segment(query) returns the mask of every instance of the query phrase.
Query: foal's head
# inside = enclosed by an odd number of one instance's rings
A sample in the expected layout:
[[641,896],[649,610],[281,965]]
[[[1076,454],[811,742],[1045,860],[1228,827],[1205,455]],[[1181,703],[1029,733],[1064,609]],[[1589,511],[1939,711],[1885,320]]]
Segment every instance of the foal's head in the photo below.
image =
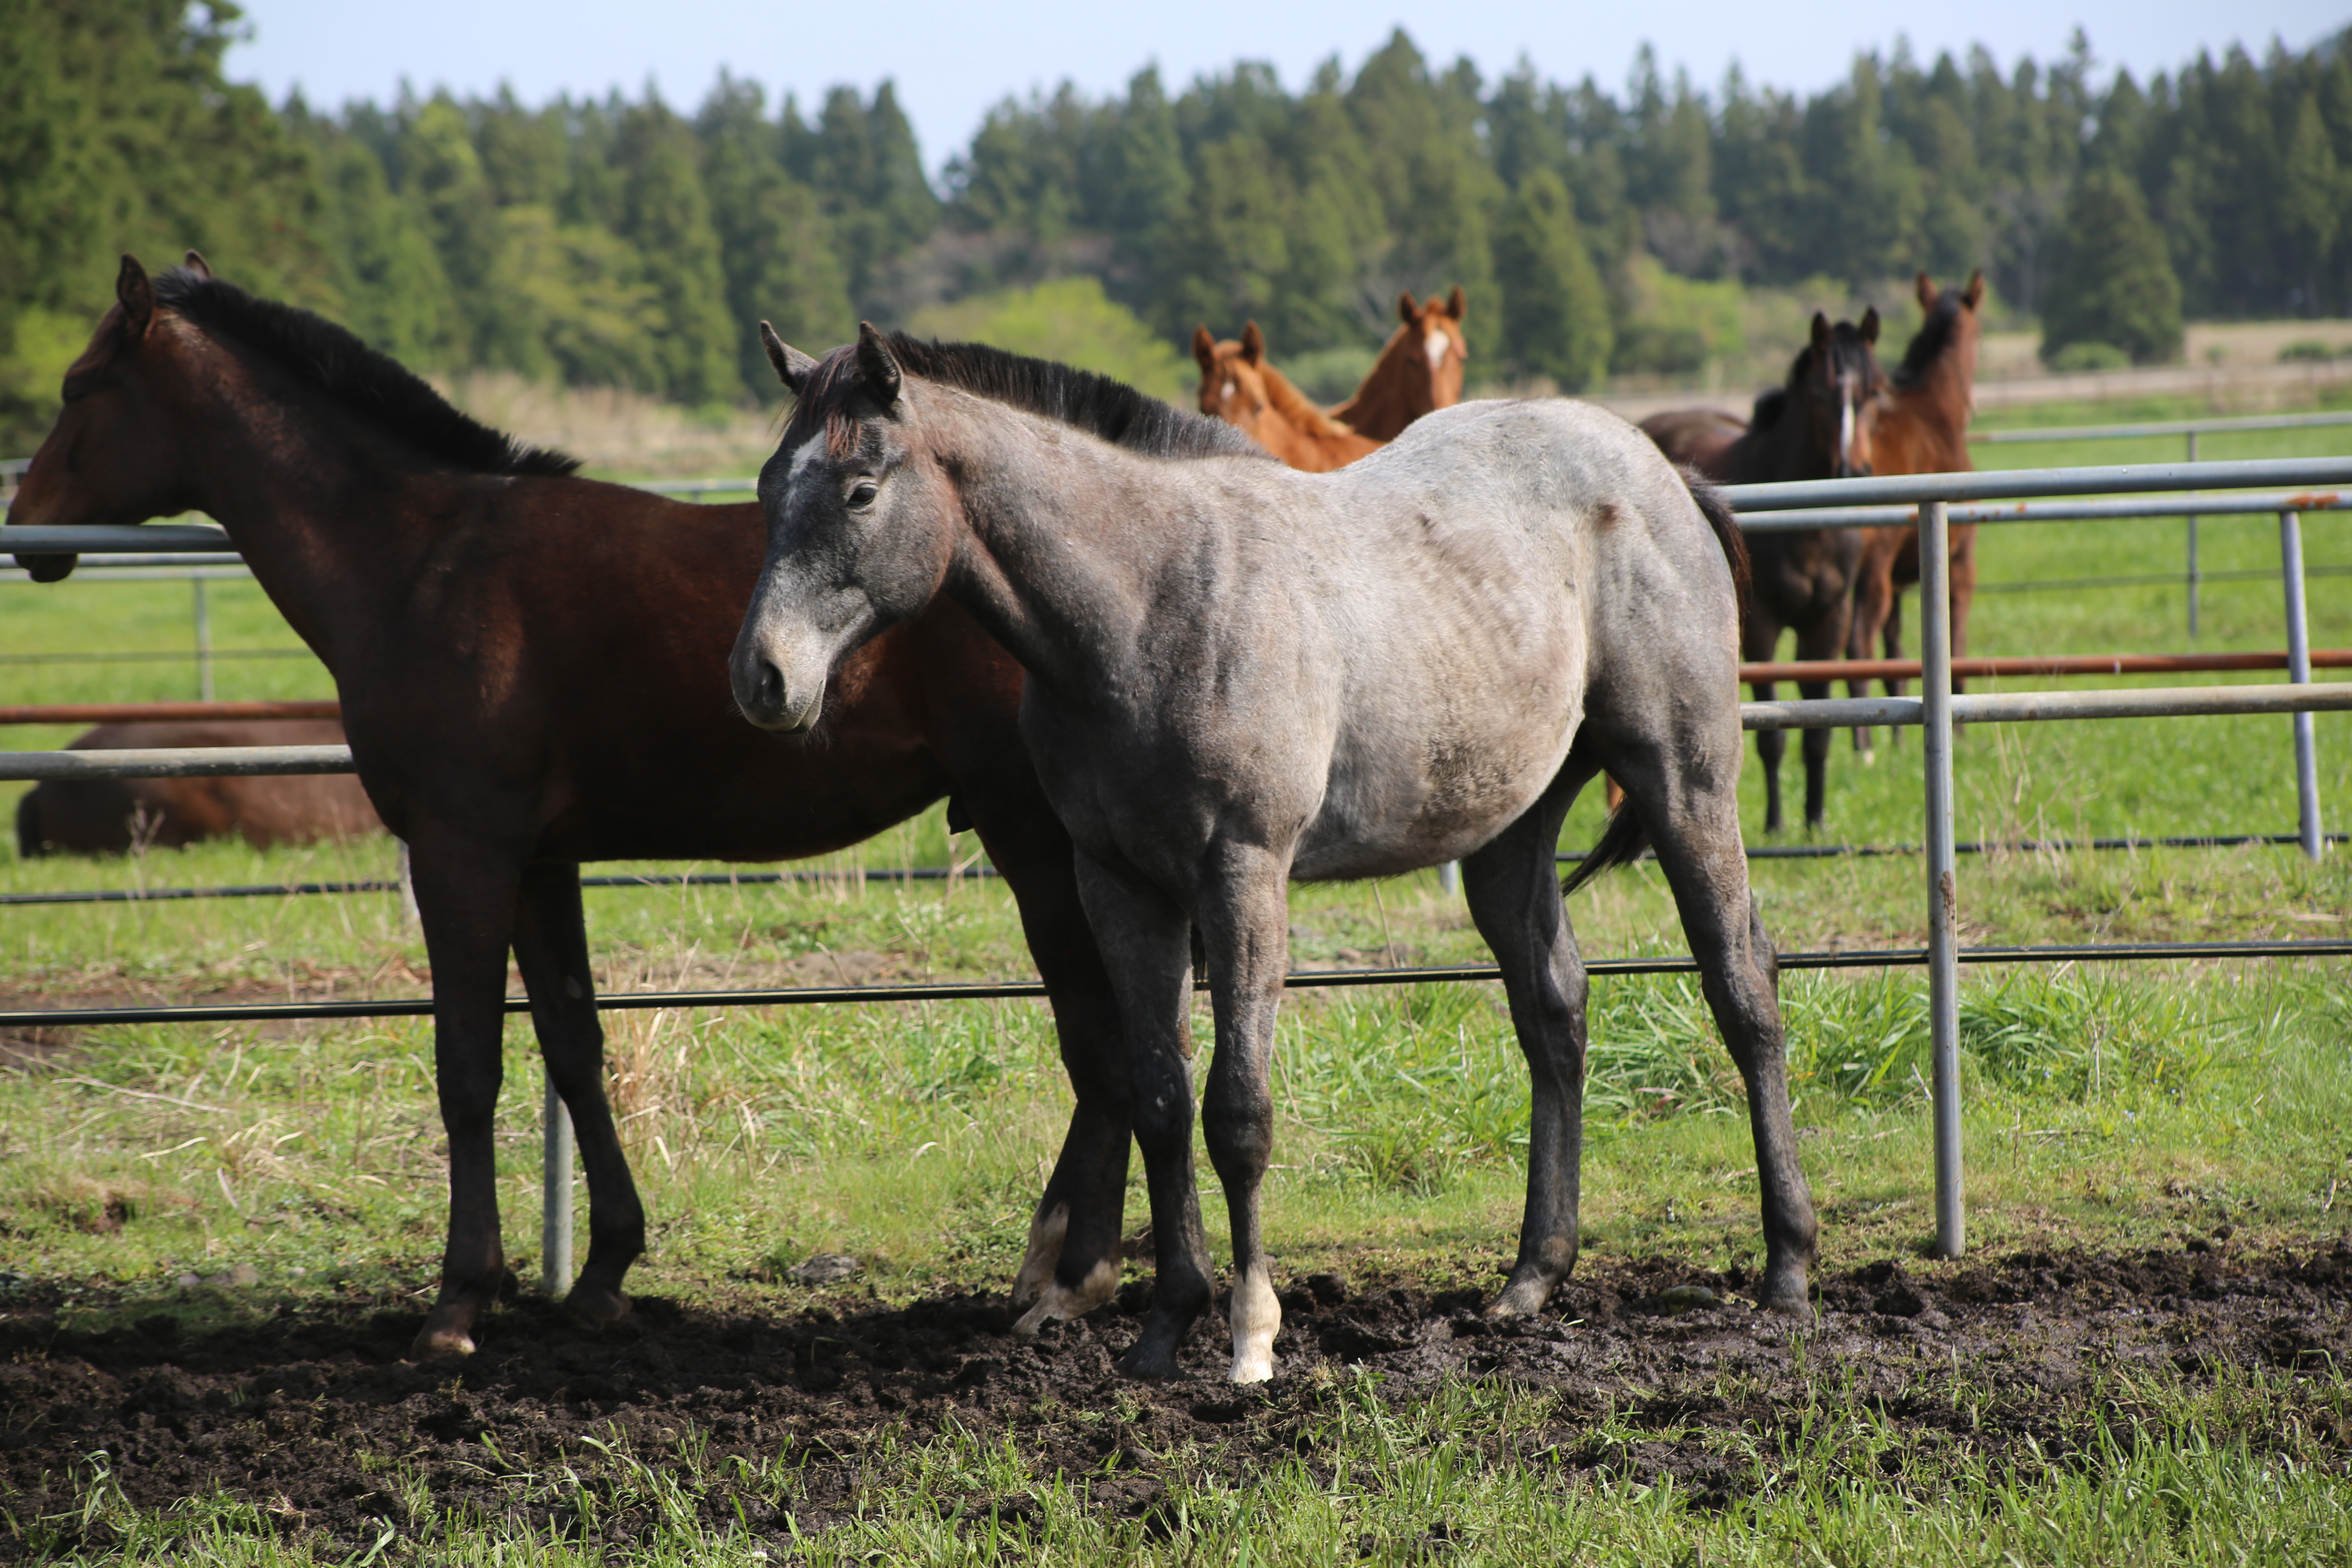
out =
[[1401,293],[1398,304],[1402,326],[1390,342],[1412,352],[1398,355],[1399,375],[1414,416],[1460,403],[1468,350],[1462,322],[1465,309],[1464,290],[1457,285],[1444,302],[1433,295],[1416,306],[1410,290]]
[[1240,428],[1266,450],[1284,453],[1289,436],[1321,437],[1348,435],[1349,427],[1324,413],[1269,363],[1261,328],[1253,321],[1247,323],[1240,340],[1215,341],[1204,326],[1197,326],[1192,341],[1193,353],[1203,373],[1197,401],[1201,414]]
[[1795,421],[1790,437],[1802,440],[1804,451],[1837,479],[1869,474],[1872,470],[1869,412],[1885,384],[1873,350],[1879,335],[1880,319],[1874,306],[1858,325],[1843,321],[1833,326],[1818,311],[1812,321],[1811,342],[1794,360],[1784,391],[1769,416],[1759,402],[1758,426],[1773,419]]
[[1938,289],[1925,270],[1916,275],[1914,290],[1925,316],[1920,331],[1913,339],[1891,380],[1897,388],[1922,384],[1937,366],[1950,365],[1961,370],[1972,381],[1982,326],[1979,308],[1986,290],[1981,270],[1972,273],[1965,288]]

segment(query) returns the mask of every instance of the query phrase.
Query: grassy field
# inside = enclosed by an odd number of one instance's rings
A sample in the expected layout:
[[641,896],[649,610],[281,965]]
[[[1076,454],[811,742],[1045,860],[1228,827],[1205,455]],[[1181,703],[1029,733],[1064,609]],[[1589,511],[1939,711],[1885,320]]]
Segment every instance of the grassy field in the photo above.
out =
[[[2332,1371],[2083,1369],[2032,1441],[2061,1443],[2043,1458],[1918,1410],[1998,1410],[2017,1393],[1982,1366],[1923,1361],[1915,1388],[1857,1394],[1824,1351],[1769,1428],[1718,1430],[1630,1394],[1598,1414],[1511,1379],[1290,1381],[1269,1405],[1304,1432],[1293,1460],[1195,1437],[1156,1455],[1166,1497],[1140,1523],[1100,1508],[1020,1429],[1094,1417],[1067,1410],[995,1411],[997,1425],[887,1427],[856,1456],[856,1509],[790,1549],[814,1560],[1677,1562],[2315,1562],[2350,1551],[2352,1394]],[[170,1311],[195,1333],[355,1303],[412,1313],[437,1268],[445,1181],[425,1024],[121,1028],[16,1039],[0,1083],[0,1320],[96,1333]],[[852,1254],[881,1307],[1003,1285],[1068,1104],[1042,1006],[998,1003],[611,1015],[613,1088],[655,1226],[635,1288],[688,1308],[791,1318],[816,1303],[785,1271],[815,1252]],[[2229,1230],[2232,1247],[2305,1247],[2336,1235],[2352,1195],[2352,982],[2335,962],[1969,971],[1964,979],[1964,1126],[1973,1248],[2113,1254]],[[2285,720],[2217,719],[1972,728],[1959,744],[1959,835],[1997,846],[1960,868],[1967,940],[2063,942],[2346,934],[2352,878],[2341,851],[2313,867],[2288,849],[2027,852],[2027,837],[2291,831],[2295,809]],[[1486,1284],[1507,1260],[1522,1182],[1527,1076],[1491,986],[1300,993],[1282,1022],[1269,1233],[1286,1275]],[[720,1506],[799,1509],[817,1460],[635,1433],[499,1473],[523,1514],[479,1518],[414,1476],[407,1523],[368,1553],[303,1534],[236,1482],[173,1509],[131,1501],[101,1458],[74,1474],[79,1524],[0,1502],[0,1552],[268,1562],[761,1561],[787,1548],[711,1522]],[[1756,1266],[1755,1166],[1736,1079],[1688,983],[1597,981],[1584,1204],[1588,1268]],[[821,886],[592,891],[591,940],[606,989],[1027,974],[1008,897],[987,881],[905,888],[845,876]],[[0,991],[21,999],[421,994],[423,943],[393,896],[0,910]],[[1788,979],[1792,1082],[1831,1272],[1895,1258],[1925,1279],[1931,1223],[1921,982],[1901,972]],[[1762,909],[1784,949],[1916,943],[1925,928],[1919,861],[1899,857],[1757,863]],[[1294,952],[1303,965],[1484,957],[1461,907],[1426,877],[1293,891]],[[1977,653],[2166,651],[2188,647],[2178,585],[1985,593],[1970,637]],[[84,583],[6,586],[0,657],[187,647],[188,587]],[[379,841],[267,854],[218,844],[101,863],[0,859],[0,891],[385,877],[394,853]],[[2158,573],[2180,561],[2179,523],[1989,528],[1980,549],[1987,584]],[[1900,846],[1920,836],[1916,742],[1861,765],[1842,738],[1832,757],[1829,840]],[[499,1124],[508,1243],[520,1272],[535,1279],[538,1088],[527,1032],[514,1026]],[[1684,950],[1660,878],[1641,866],[1580,894],[1571,911],[1590,957]],[[1581,1443],[1703,1448],[1735,1481],[1714,1499],[1654,1478],[1568,1481],[1548,1449],[1565,1423]],[[193,697],[188,665],[4,664],[6,701]],[[2207,584],[2201,648],[2283,647],[2275,578]],[[293,639],[250,584],[212,584],[215,647],[287,647]],[[220,697],[331,696],[315,663],[291,658],[222,663]],[[830,867],[942,865],[954,851],[937,810]],[[2205,569],[2275,571],[2274,521],[2209,520]],[[625,1551],[523,1521],[534,1499],[643,1521]],[[2170,458],[2170,443],[1987,447],[2022,467]],[[2209,458],[2344,452],[2352,431],[2208,438]],[[2327,826],[2352,798],[2352,720],[2318,721]],[[2312,577],[2314,645],[2352,646],[2347,578]],[[2317,513],[2305,522],[2312,567],[2352,568],[2352,523]],[[1028,1497],[1017,1518],[946,1516],[940,1499]],[[1599,816],[1586,801],[1562,842],[1588,843]],[[16,731],[16,746],[61,744],[69,731]]]

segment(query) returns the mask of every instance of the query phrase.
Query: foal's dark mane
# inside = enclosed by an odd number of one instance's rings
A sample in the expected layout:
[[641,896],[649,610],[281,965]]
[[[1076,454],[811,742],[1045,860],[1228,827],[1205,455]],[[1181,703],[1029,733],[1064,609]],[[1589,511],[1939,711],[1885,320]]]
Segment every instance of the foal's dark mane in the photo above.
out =
[[1902,363],[1892,373],[1891,381],[1897,388],[1912,385],[1924,376],[1950,346],[1962,310],[1962,295],[1957,289],[1943,289],[1922,326],[1908,345]]
[[[1058,421],[1138,453],[1160,457],[1254,456],[1274,460],[1237,427],[1185,411],[1107,376],[977,343],[925,341],[892,331],[887,343],[904,372]],[[793,447],[822,427],[834,444],[843,440],[847,402],[857,387],[855,348],[842,348],[827,355],[811,375],[787,426],[782,444]]]
[[311,312],[258,297],[203,273],[174,267],[153,279],[154,299],[210,333],[228,334],[324,396],[375,422],[444,463],[488,475],[562,477],[577,470],[580,460],[555,449],[528,446],[463,414],[396,361],[369,347],[348,330]]

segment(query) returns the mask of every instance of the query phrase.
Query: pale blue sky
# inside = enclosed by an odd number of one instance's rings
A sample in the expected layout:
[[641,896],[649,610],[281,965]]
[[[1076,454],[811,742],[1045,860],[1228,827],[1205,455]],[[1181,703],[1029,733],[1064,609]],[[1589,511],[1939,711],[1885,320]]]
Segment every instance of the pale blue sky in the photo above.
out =
[[243,0],[257,37],[228,56],[231,76],[260,84],[275,100],[298,83],[319,108],[353,98],[391,99],[401,80],[486,94],[506,80],[528,102],[620,88],[634,96],[650,79],[673,105],[691,109],[722,67],[810,104],[831,84],[895,79],[932,168],[964,143],[992,103],[1071,78],[1092,93],[1118,89],[1136,68],[1156,58],[1171,89],[1244,58],[1271,61],[1291,87],[1335,52],[1351,70],[1400,24],[1438,62],[1467,53],[1491,81],[1525,54],[1546,79],[1622,84],[1639,44],[1652,42],[1668,71],[1680,65],[1711,87],[1736,58],[1753,82],[1813,90],[1843,76],[1856,48],[1891,49],[1904,32],[1921,58],[1982,42],[2008,68],[2021,55],[2054,58],[2079,22],[2102,62],[2146,76],[2238,41],[2260,54],[2275,37],[2302,48],[2347,22],[2344,0],[2251,0],[2229,5],[2176,0],[1979,0],[1975,4],[1910,7],[1860,0],[1663,0],[1648,5],[1539,5],[1500,0],[1391,0],[1387,7],[1211,0],[1146,5],[1128,0],[1054,0],[1015,7],[928,0],[835,0],[827,5],[708,0],[425,0],[361,5],[345,0]]

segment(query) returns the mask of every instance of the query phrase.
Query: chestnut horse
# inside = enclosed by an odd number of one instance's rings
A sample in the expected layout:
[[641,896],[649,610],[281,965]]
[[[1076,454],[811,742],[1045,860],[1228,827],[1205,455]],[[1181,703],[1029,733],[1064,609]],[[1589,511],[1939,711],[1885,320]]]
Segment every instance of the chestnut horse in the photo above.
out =
[[1465,312],[1464,292],[1457,285],[1443,304],[1433,296],[1417,306],[1409,291],[1401,292],[1397,307],[1402,324],[1392,332],[1353,396],[1328,414],[1359,434],[1382,441],[1394,440],[1415,418],[1460,403],[1468,349],[1461,324]]
[[[192,252],[188,267],[153,278],[125,257],[113,305],[64,381],[65,409],[23,479],[13,524],[126,524],[200,509],[224,525],[274,604],[334,676],[359,778],[385,824],[406,842],[431,968],[438,1098],[449,1144],[450,1225],[438,1297],[415,1342],[418,1354],[465,1353],[505,1277],[492,1156],[509,950],[520,968],[548,1073],[577,1131],[592,1204],[588,1256],[565,1305],[576,1320],[598,1325],[625,1314],[624,1274],[644,1249],[645,1216],[610,1113],[578,878],[581,861],[616,858],[768,860],[845,848],[950,795],[950,824],[972,826],[1014,893],[1078,1095],[1069,1136],[1040,1205],[1015,1295],[1035,1294],[1066,1248],[1116,1261],[1130,1136],[1129,1080],[1117,1000],[1079,902],[1071,840],[1047,803],[1016,730],[1024,672],[968,614],[944,599],[843,664],[815,742],[782,741],[742,724],[728,702],[730,645],[763,561],[764,528],[757,504],[704,506],[572,477],[575,461],[479,426],[338,325],[217,282]],[[37,581],[63,578],[74,556],[19,556]]]
[[[316,775],[125,779],[53,779],[41,783],[21,798],[15,816],[20,858],[34,858],[54,851],[77,854],[121,853],[146,847],[174,848],[207,839],[236,836],[258,847],[353,837],[383,830],[360,781],[349,773]],[[94,727],[72,742],[68,750],[344,744],[342,725],[328,721],[167,721],[112,723]]]
[[[1889,391],[1873,407],[1870,426],[1874,471],[1881,475],[1971,471],[1966,436],[1973,404],[1973,381],[1982,329],[1979,308],[1986,288],[1981,271],[1972,274],[1966,288],[1938,290],[1924,270],[1916,277],[1916,292],[1926,319],[1890,378]],[[1848,646],[1849,657],[1866,659],[1882,641],[1885,658],[1901,658],[1901,591],[1919,578],[1917,529],[1916,524],[1865,530]],[[1976,523],[1954,523],[1949,528],[1949,579],[1952,652],[1956,658],[1966,655],[1968,617],[1977,579]],[[1889,678],[1885,689],[1899,696],[1903,681]],[[1856,732],[1866,752],[1871,731]]]
[[[1759,396],[1748,423],[1712,410],[1679,411],[1654,416],[1641,426],[1669,457],[1724,484],[1850,477],[1873,471],[1868,410],[1885,384],[1872,348],[1879,335],[1879,318],[1872,308],[1859,326],[1815,314],[1809,345],[1797,355],[1784,386]],[[1784,628],[1794,629],[1800,660],[1844,657],[1862,547],[1859,529],[1758,533],[1750,542],[1751,574],[1744,614],[1743,659],[1770,661]],[[1824,816],[1828,730],[1807,730],[1801,743],[1806,776],[1805,826],[1818,828]],[[1783,731],[1757,732],[1767,792],[1767,832],[1784,826],[1779,769],[1786,747]],[[1799,682],[1801,694],[1809,700],[1829,697],[1829,681]],[[1754,682],[1758,700],[1773,700],[1774,682]]]
[[1277,371],[1266,358],[1264,335],[1255,321],[1248,322],[1240,340],[1215,341],[1204,325],[1196,327],[1192,343],[1194,355],[1203,373],[1198,398],[1201,412],[1240,428],[1265,449],[1293,468],[1309,472],[1330,472],[1379,448],[1384,441],[1357,432],[1326,414]]

